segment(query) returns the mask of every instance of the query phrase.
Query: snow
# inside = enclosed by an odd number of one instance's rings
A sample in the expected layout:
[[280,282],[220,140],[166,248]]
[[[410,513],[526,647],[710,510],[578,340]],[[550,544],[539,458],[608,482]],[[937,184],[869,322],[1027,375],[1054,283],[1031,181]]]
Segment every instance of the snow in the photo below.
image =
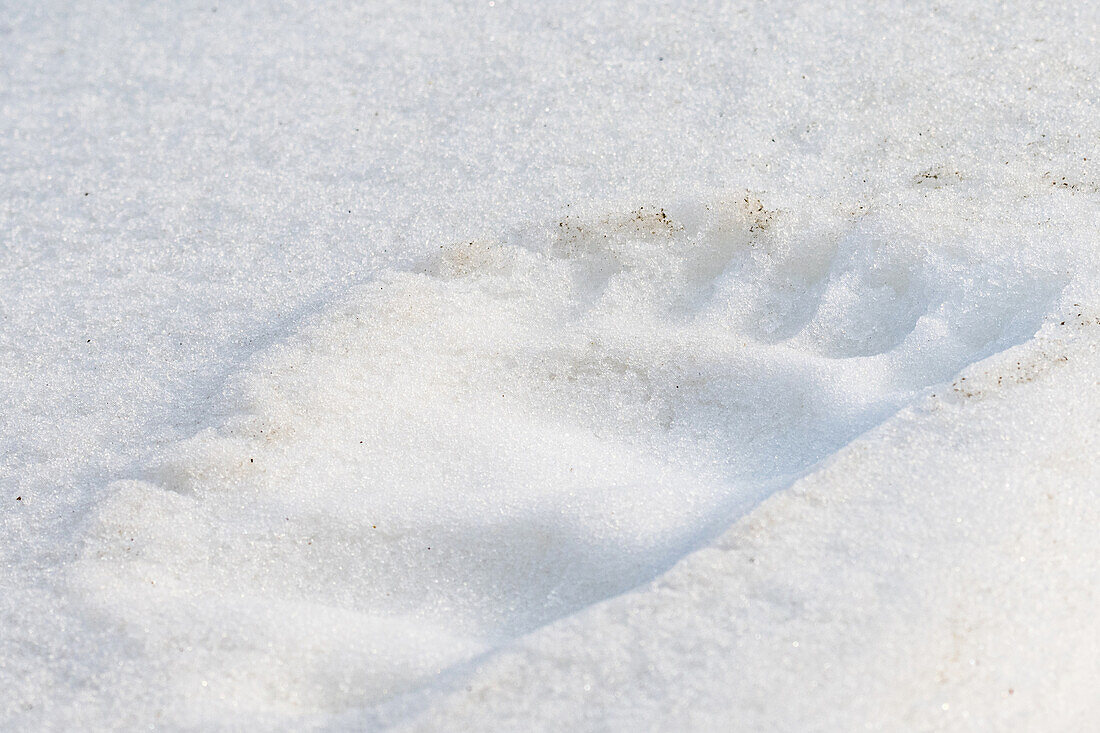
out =
[[1100,422],[1100,168],[1097,163],[1100,10],[1085,4],[784,2],[519,4],[502,1],[435,4],[4,3],[0,9],[0,668],[2,729],[649,730],[1087,730],[1100,720],[1100,508],[1097,427]]

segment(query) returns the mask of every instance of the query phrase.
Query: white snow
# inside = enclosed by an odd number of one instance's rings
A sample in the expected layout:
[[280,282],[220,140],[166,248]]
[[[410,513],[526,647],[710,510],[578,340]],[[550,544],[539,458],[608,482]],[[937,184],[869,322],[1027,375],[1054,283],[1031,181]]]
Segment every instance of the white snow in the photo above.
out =
[[1088,730],[1100,724],[1100,187],[1099,10],[1085,4],[887,2],[545,3],[61,3],[0,3],[0,729],[222,730]]

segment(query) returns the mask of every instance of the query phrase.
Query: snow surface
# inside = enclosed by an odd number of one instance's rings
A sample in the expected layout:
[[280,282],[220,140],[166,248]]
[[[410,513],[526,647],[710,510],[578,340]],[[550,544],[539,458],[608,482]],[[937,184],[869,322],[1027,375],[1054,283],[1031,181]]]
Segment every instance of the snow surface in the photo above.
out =
[[0,1],[0,725],[3,730],[943,730],[1084,731],[1100,726],[1100,169],[1100,7],[1090,3],[765,2],[699,3],[108,3]]

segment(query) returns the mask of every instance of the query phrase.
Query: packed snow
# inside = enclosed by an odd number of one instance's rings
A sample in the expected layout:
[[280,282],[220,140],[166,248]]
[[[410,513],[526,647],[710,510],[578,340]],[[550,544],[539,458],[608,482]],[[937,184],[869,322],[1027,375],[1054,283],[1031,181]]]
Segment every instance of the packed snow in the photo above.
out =
[[1086,3],[777,2],[679,3],[63,3],[0,2],[0,728],[7,730],[403,730],[1088,731],[1100,724],[1100,169],[1100,9]]

